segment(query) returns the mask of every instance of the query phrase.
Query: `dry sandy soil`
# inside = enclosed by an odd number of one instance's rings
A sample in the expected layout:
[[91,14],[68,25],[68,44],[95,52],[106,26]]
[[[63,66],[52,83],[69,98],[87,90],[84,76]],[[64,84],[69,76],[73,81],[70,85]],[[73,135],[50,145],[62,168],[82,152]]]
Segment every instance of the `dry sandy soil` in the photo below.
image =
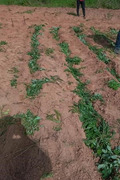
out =
[[[100,93],[103,97],[106,103],[101,105],[99,101],[94,104],[95,108],[114,129],[117,133],[114,140],[115,145],[119,142],[119,135],[120,126],[117,121],[120,117],[120,103],[119,99],[120,95],[120,89],[115,91],[107,87],[105,82],[114,78],[106,69],[106,65],[97,59],[96,55],[85,46],[75,35],[71,27],[80,25],[80,23],[84,23],[84,29],[87,35],[90,35],[90,27],[93,26],[103,32],[108,31],[112,28],[119,29],[120,14],[120,10],[87,9],[87,18],[83,20],[82,16],[78,17],[67,14],[69,12],[75,12],[75,9],[65,8],[38,8],[11,6],[0,6],[0,21],[1,25],[0,32],[0,41],[6,41],[7,45],[2,46],[4,50],[0,52],[0,107],[4,107],[4,112],[9,108],[11,116],[18,113],[26,113],[27,109],[29,109],[35,114],[41,117],[40,125],[40,129],[32,136],[27,137],[24,132],[24,129],[21,124],[11,125],[3,136],[0,137],[0,180],[39,180],[46,173],[52,173],[53,177],[48,178],[51,180],[100,180],[101,176],[98,172],[94,162],[98,161],[94,157],[92,151],[84,144],[83,140],[85,136],[78,114],[73,114],[70,110],[73,103],[79,101],[79,97],[72,92],[76,86],[76,82],[72,75],[65,72],[66,67],[65,55],[61,52],[57,42],[56,41],[49,32],[49,29],[54,26],[56,27],[61,26],[59,33],[61,42],[64,41],[68,42],[71,51],[73,56],[79,56],[83,60],[79,67],[87,67],[82,69],[84,76],[83,81],[90,80],[90,82],[87,88],[93,92]],[[46,70],[44,71],[38,71],[32,74],[30,72],[28,65],[30,58],[27,54],[31,49],[31,37],[34,29],[29,27],[35,24],[38,25],[43,24],[45,25],[43,35],[39,37],[41,57],[38,61],[39,65]],[[25,84],[30,82],[33,79],[39,79],[43,77],[49,77],[52,76],[58,76],[63,80],[57,83],[46,83],[38,96],[34,99],[26,98],[26,91]],[[58,131],[54,130],[56,123],[46,119],[46,115],[54,113],[54,110],[60,111],[61,117],[61,130]],[[9,71],[15,66],[19,71],[18,76],[17,88],[11,87],[10,82],[14,75]],[[120,57],[108,52],[108,56],[110,56],[115,69],[120,75]],[[47,56],[45,53],[46,48],[54,48],[54,52],[52,56]],[[29,14],[24,12],[31,9],[33,12]],[[88,37],[88,41],[95,44],[92,39]],[[103,70],[99,73],[95,72],[101,69]]]

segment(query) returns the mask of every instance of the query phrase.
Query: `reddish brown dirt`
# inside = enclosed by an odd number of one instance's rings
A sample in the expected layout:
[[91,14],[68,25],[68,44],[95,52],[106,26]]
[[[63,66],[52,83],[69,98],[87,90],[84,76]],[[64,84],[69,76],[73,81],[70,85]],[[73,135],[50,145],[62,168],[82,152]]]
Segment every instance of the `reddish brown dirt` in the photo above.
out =
[[[70,110],[74,102],[78,102],[79,98],[72,91],[76,86],[76,82],[72,75],[65,72],[65,57],[58,46],[58,43],[54,40],[49,32],[49,29],[54,26],[61,26],[60,33],[61,42],[64,41],[68,42],[72,55],[81,57],[83,61],[80,65],[80,67],[86,67],[82,71],[84,75],[82,79],[83,81],[90,80],[90,83],[87,88],[93,92],[102,94],[105,101],[105,105],[98,102],[95,103],[95,108],[116,131],[117,133],[115,141],[116,145],[119,141],[119,130],[120,126],[117,120],[120,118],[120,104],[119,100],[120,94],[120,89],[114,91],[106,86],[106,81],[115,78],[105,69],[106,65],[98,60],[96,56],[74,35],[74,33],[70,27],[79,25],[83,23],[86,31],[89,35],[89,28],[92,26],[102,31],[107,31],[110,27],[113,28],[119,29],[120,10],[87,9],[87,17],[85,21],[82,17],[77,17],[66,14],[69,12],[74,12],[76,9],[62,8],[35,8],[12,6],[0,6],[0,22],[2,27],[0,30],[0,41],[5,41],[8,43],[4,47],[3,52],[0,52],[0,57],[1,61],[0,66],[0,107],[5,106],[4,111],[8,109],[10,110],[10,116],[19,113],[25,113],[29,109],[42,118],[40,130],[31,137],[26,137],[24,134],[24,128],[19,125],[14,125],[10,126],[5,134],[0,137],[0,166],[0,180],[28,180],[39,180],[43,174],[52,172],[54,176],[48,179],[53,180],[100,180],[101,177],[97,170],[92,152],[89,148],[85,146],[83,140],[85,136],[81,123],[77,114],[73,114]],[[31,37],[34,29],[28,28],[35,24],[39,25],[41,24],[45,24],[43,35],[39,37],[40,44],[41,56],[38,62],[42,68],[47,69],[44,71],[37,72],[31,75],[28,67],[28,63],[30,58],[27,54],[30,49]],[[52,83],[44,84],[43,88],[38,96],[33,100],[26,98],[26,94],[25,83],[30,83],[31,79],[38,79],[42,77],[49,77],[54,75],[58,76],[63,80],[57,83]],[[47,120],[46,115],[54,113],[54,109],[61,113],[61,130],[56,132],[53,128],[58,124],[54,122]],[[10,82],[14,75],[9,71],[13,67],[17,67],[19,70],[18,76],[19,75],[17,88],[11,87]],[[120,72],[120,56],[111,56],[118,72]],[[55,50],[52,57],[46,56],[45,52],[46,48],[54,48]],[[28,10],[33,10],[32,14],[22,13]],[[105,70],[100,73],[96,74],[96,71],[101,69]]]

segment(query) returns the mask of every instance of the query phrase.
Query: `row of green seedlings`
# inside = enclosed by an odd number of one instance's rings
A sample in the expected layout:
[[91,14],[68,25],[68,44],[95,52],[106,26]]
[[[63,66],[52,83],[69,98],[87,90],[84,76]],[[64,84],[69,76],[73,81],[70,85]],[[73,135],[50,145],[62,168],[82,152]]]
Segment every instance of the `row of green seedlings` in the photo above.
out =
[[[117,36],[118,31],[114,29],[111,29],[110,32],[104,33],[103,33],[98,30],[97,30],[93,27],[90,28],[94,34],[94,40],[95,42],[97,38],[105,41],[108,43],[109,47],[110,47],[114,48],[115,44],[114,45],[114,41],[109,38],[110,36],[113,40],[116,34]],[[119,83],[118,82],[114,80],[110,80],[108,83],[108,87],[110,87],[114,89],[115,90],[116,90],[120,87],[120,83]],[[111,68],[107,67],[107,70],[120,82],[120,77],[119,73],[118,75],[116,71],[114,68]]]
[[[98,59],[105,63],[106,65],[110,65],[109,64],[111,61],[106,55],[104,51],[104,49],[96,47],[97,46],[94,46],[87,42],[85,38],[86,36],[87,35],[83,34],[83,30],[79,27],[73,27],[73,29],[75,33],[82,43],[83,43],[88,46],[89,49],[91,50],[97,55]],[[113,75],[118,81],[115,81],[114,79],[113,79],[109,81],[108,82],[108,87],[112,88],[112,89],[116,90],[120,87],[120,83],[119,83],[117,82],[119,81],[120,82],[120,76],[119,74],[117,74],[116,70],[112,68],[107,67],[106,69]],[[113,43],[112,41],[109,42]]]
[[38,59],[40,58],[40,54],[39,45],[40,45],[38,37],[40,35],[41,35],[43,34],[39,32],[44,30],[43,29],[44,25],[38,25],[40,26],[35,25],[34,28],[34,32],[31,39],[31,50],[32,51],[28,52],[28,54],[31,58],[29,61],[28,65],[30,69],[30,72],[33,73],[37,71],[43,70],[37,63]]
[[118,147],[112,148],[110,142],[111,139],[113,135],[113,133],[108,125],[103,118],[94,108],[93,104],[95,100],[98,100],[103,101],[102,95],[98,94],[93,94],[86,88],[87,82],[86,83],[82,83],[80,79],[80,78],[83,74],[80,71],[80,69],[74,68],[74,64],[78,65],[79,63],[80,65],[81,60],[79,57],[75,57],[71,58],[70,56],[71,52],[70,53],[69,45],[65,42],[63,42],[59,44],[60,47],[62,52],[66,55],[66,61],[68,65],[68,69],[65,71],[67,71],[71,72],[73,76],[76,80],[78,84],[74,92],[75,93],[79,96],[81,100],[77,103],[74,104],[72,111],[74,112],[78,112],[80,117],[80,119],[83,125],[84,130],[86,134],[86,138],[84,141],[87,146],[91,148],[96,156],[97,157],[99,157],[99,160],[97,164],[98,169],[102,174],[102,178],[108,180],[112,179],[113,180],[118,180],[120,177],[119,171],[120,167],[120,146]]
[[80,113],[80,120],[82,121],[84,130],[85,130],[86,135],[86,139],[84,140],[85,144],[91,148],[93,150],[97,157],[99,157],[98,168],[99,170],[102,174],[103,179],[113,178],[114,179],[119,179],[118,173],[120,166],[120,147],[115,147],[117,148],[112,149],[110,143],[110,138],[111,140],[113,134],[109,127],[109,126],[105,121],[100,114],[97,113],[94,108],[92,103],[96,100],[98,99],[102,101],[103,101],[101,95],[99,94],[91,94],[91,92],[87,90],[86,85],[86,83],[82,83],[80,80],[80,76],[83,74],[78,71],[80,70],[73,67],[73,64],[79,64],[81,60],[77,57],[70,58],[69,55],[70,55],[70,51],[67,43],[63,42],[64,43],[60,43],[60,46],[62,51],[66,56],[67,54],[66,60],[68,63],[68,71],[71,72],[75,79],[77,80],[78,84],[77,88],[73,91],[81,98],[81,101],[77,104],[75,104],[75,108],[78,108],[78,112]]

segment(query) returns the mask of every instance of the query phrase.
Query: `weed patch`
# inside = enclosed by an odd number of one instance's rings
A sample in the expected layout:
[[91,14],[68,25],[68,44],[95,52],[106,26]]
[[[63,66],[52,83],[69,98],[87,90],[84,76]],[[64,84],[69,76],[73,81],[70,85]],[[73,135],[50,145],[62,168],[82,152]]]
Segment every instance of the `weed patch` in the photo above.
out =
[[35,115],[29,110],[28,109],[25,115],[25,113],[21,114],[18,114],[13,117],[18,118],[22,119],[21,120],[21,124],[25,127],[27,135],[28,134],[29,135],[33,135],[34,133],[34,132],[39,130],[39,126],[38,126],[40,119],[41,118]]
[[44,69],[40,68],[38,64],[37,63],[37,62],[40,57],[40,53],[38,48],[39,46],[38,36],[40,35],[39,31],[44,29],[43,28],[44,25],[35,26],[37,25],[34,26],[34,31],[33,35],[31,39],[31,49],[32,47],[31,52],[28,52],[28,54],[31,58],[28,64],[29,68],[30,68],[30,72],[33,73],[39,70],[43,70]]
[[5,41],[0,41],[0,46],[5,45],[7,45],[7,42]]

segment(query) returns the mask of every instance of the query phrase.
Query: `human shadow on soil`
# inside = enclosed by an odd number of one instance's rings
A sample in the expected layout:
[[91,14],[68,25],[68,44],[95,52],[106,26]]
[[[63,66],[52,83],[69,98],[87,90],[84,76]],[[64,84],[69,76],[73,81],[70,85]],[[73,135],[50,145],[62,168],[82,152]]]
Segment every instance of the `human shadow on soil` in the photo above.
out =
[[114,42],[103,34],[98,34],[94,35],[89,35],[88,37],[93,39],[96,43],[104,47],[105,48],[114,49],[114,43],[116,42]]
[[[0,180],[40,180],[43,175],[51,173],[52,169],[50,158],[38,147],[37,143],[32,141],[26,134],[25,129],[21,124],[22,123],[18,122],[16,123],[6,127],[8,128],[4,131],[4,132],[0,137]],[[0,127],[0,132],[1,130],[1,125]]]

